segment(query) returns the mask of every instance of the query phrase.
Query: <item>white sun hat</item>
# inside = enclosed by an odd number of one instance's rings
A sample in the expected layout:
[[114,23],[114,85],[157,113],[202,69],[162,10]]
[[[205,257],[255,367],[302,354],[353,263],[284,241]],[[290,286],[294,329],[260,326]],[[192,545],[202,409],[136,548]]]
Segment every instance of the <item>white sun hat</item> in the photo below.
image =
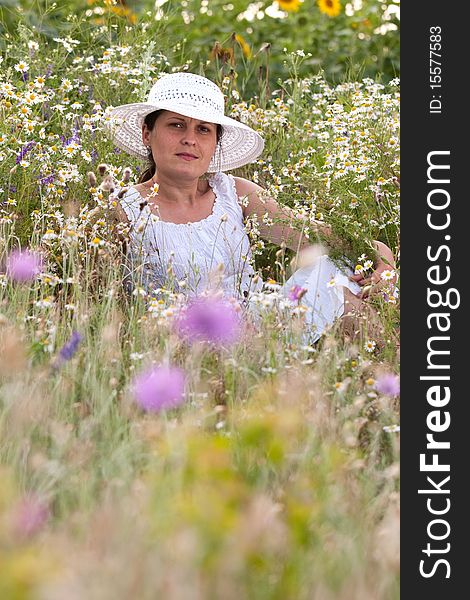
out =
[[207,172],[224,171],[234,169],[254,161],[261,153],[264,147],[264,140],[258,133],[248,126],[224,115],[224,95],[216,84],[201,75],[185,72],[164,75],[154,84],[149,93],[147,102],[127,104],[112,108],[109,112],[111,118],[107,125],[110,129],[115,144],[127,153],[143,158],[148,158],[148,148],[142,143],[142,126],[145,116],[156,110],[162,109],[177,113],[187,117],[222,125],[223,133]]

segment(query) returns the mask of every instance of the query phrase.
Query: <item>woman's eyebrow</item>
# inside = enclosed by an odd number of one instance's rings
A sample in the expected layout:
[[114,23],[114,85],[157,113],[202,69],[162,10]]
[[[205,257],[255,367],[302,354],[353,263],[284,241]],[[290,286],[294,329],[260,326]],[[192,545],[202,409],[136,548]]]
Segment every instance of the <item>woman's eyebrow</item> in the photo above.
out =
[[[175,119],[180,121],[185,122],[187,118],[180,116],[175,116],[168,116],[167,118],[168,120]],[[214,123],[205,121],[198,121],[199,124],[210,125],[215,125]],[[197,119],[192,119],[188,117],[188,119],[192,120],[196,120]]]

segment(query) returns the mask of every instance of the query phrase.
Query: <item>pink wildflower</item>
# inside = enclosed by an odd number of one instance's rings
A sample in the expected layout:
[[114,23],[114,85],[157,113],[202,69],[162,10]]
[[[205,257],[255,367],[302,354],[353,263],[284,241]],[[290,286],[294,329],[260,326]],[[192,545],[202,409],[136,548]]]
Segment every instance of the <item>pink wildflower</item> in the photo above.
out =
[[37,274],[42,270],[42,262],[41,258],[38,254],[25,249],[24,251],[13,251],[8,257],[6,263],[6,270],[7,276],[13,280],[20,282],[25,282],[33,280]]
[[184,395],[185,376],[183,371],[177,367],[159,366],[143,371],[134,379],[133,390],[136,401],[142,409],[153,412],[157,412],[161,410],[173,408],[179,406],[184,400],[183,393]]

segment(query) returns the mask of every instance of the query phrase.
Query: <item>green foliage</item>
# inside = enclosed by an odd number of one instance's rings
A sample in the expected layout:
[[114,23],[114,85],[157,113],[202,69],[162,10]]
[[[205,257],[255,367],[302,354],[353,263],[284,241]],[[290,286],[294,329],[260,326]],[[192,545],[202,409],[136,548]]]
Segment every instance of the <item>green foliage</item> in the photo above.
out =
[[196,71],[209,68],[207,75],[217,80],[233,69],[239,78],[239,85],[249,95],[255,94],[263,81],[272,91],[284,73],[283,63],[284,49],[290,52],[301,50],[309,54],[301,69],[300,76],[304,77],[313,72],[323,71],[327,80],[331,83],[380,75],[388,80],[399,76],[399,5],[393,0],[354,3],[355,9],[346,14],[344,5],[337,16],[331,17],[322,13],[316,1],[306,0],[300,4],[297,11],[281,12],[269,1],[250,4],[244,0],[227,3],[223,0],[199,1],[189,0],[183,4],[178,0],[169,0],[164,3],[145,0],[126,2],[105,3],[99,0],[84,2],[75,0],[53,3],[43,0],[23,0],[19,3],[5,1],[0,4],[0,25],[10,34],[14,34],[20,24],[49,38],[70,36],[85,42],[89,41],[93,30],[106,27],[101,34],[102,40],[109,42],[134,38],[140,25],[145,24],[147,39],[157,40],[161,51],[173,53],[172,59],[178,64],[184,64],[189,58]]

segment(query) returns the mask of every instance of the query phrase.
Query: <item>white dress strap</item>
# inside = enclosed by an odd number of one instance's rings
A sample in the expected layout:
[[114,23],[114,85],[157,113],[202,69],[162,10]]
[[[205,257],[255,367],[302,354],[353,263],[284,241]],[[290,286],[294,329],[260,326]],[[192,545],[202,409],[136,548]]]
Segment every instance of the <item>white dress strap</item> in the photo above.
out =
[[238,221],[243,222],[243,211],[237,194],[235,181],[233,176],[231,174],[227,174],[223,172],[217,172],[212,179],[212,184],[216,189],[218,200],[223,205],[225,210],[231,213],[234,218]]
[[131,186],[119,200],[119,202],[126,215],[131,223],[135,223],[140,216],[141,216],[143,199],[141,195],[135,187]]

